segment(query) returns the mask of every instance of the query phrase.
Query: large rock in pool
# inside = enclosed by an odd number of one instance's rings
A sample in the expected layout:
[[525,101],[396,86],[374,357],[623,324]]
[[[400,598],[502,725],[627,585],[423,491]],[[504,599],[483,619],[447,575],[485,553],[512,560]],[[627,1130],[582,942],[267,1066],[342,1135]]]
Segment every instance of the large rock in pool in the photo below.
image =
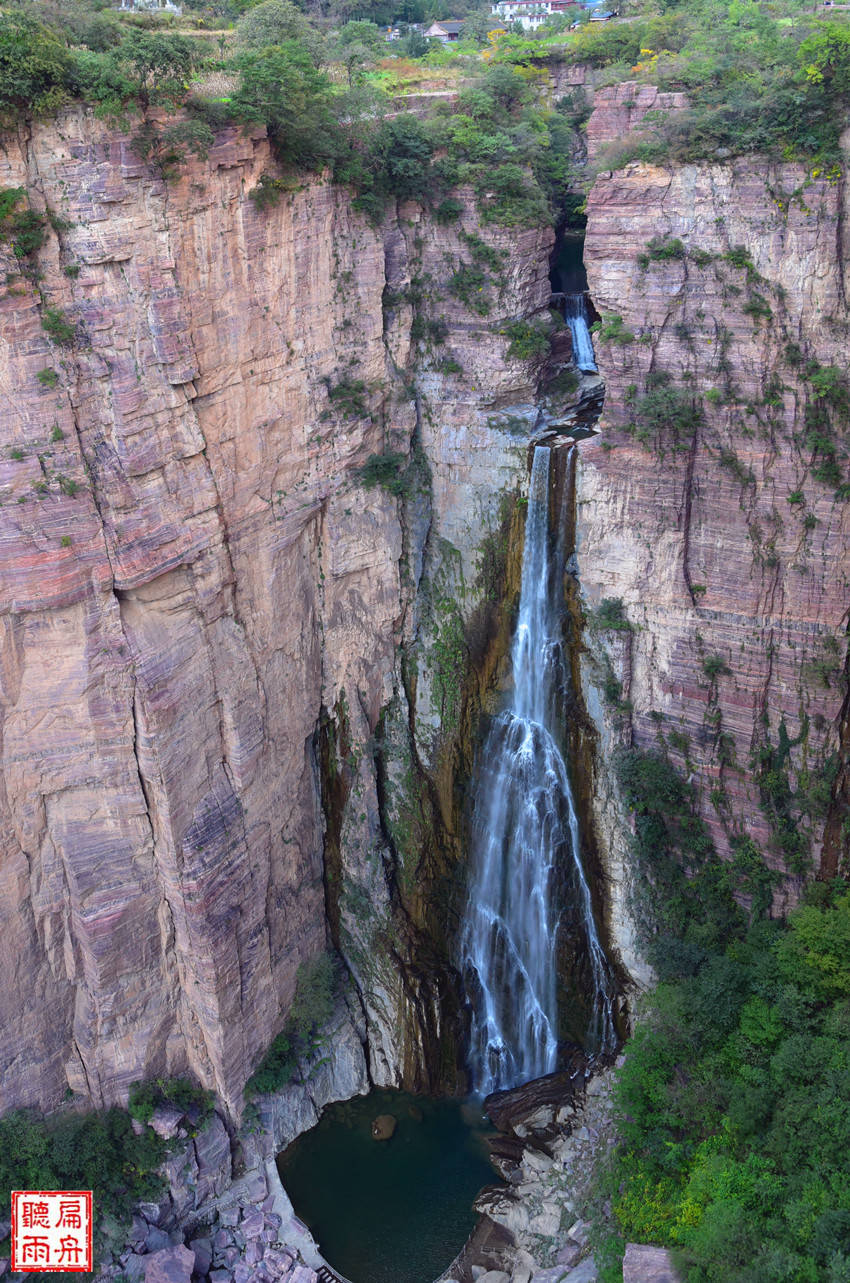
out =
[[371,1125],[371,1134],[373,1139],[381,1141],[389,1140],[393,1135],[396,1129],[397,1121],[393,1115],[383,1114],[376,1117]]

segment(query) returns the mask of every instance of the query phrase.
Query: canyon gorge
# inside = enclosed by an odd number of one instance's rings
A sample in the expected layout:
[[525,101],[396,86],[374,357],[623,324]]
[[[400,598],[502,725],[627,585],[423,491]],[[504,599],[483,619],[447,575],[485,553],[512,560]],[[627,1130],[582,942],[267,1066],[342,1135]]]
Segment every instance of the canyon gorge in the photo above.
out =
[[[617,763],[627,754],[662,751],[693,789],[696,815],[735,874],[742,903],[765,897],[778,915],[798,904],[806,880],[847,873],[847,626],[849,510],[828,462],[841,454],[827,369],[846,366],[848,193],[844,175],[752,157],[604,169],[606,149],[652,113],[682,110],[684,96],[633,83],[594,87],[592,72],[555,67],[551,92],[588,95],[587,160],[598,168],[588,194],[584,254],[598,374],[575,371],[569,325],[556,329],[546,357],[515,355],[510,326],[547,317],[560,232],[482,222],[473,191],[461,187],[455,222],[402,201],[378,225],[354,210],[349,192],[319,176],[303,177],[268,208],[252,198],[263,176],[279,174],[265,131],[227,126],[169,182],[133,150],[129,136],[76,106],[2,137],[0,188],[24,188],[34,210],[55,214],[34,283],[1,243],[0,390],[4,431],[0,455],[2,792],[0,1107],[125,1104],[131,1083],[185,1075],[217,1095],[214,1153],[175,1164],[173,1186],[195,1187],[180,1216],[230,1189],[285,1220],[272,1159],[331,1102],[377,1087],[460,1094],[469,1086],[462,1057],[470,1032],[457,949],[467,880],[469,800],[482,731],[511,683],[509,655],[519,596],[533,444],[552,451],[551,507],[569,533],[561,610],[569,667],[567,747],[592,905],[611,964],[619,1035],[653,977],[642,933],[634,817]],[[288,1017],[299,968],[331,946],[341,960],[335,1014],[308,1085],[257,1104],[255,1132],[243,1133],[244,1087]],[[72,319],[73,339],[57,344],[42,324],[50,308]],[[605,405],[590,435],[577,428],[603,380]],[[819,415],[821,446],[805,435]]]

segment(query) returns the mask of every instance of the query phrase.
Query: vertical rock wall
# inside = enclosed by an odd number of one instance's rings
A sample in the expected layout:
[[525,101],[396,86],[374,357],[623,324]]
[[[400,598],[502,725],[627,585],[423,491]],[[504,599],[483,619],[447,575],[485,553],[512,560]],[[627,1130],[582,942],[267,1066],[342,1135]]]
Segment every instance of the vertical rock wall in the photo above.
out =
[[[243,1083],[287,1013],[298,964],[325,946],[324,827],[315,734],[325,708],[347,726],[339,885],[349,942],[385,965],[361,990],[369,1021],[370,1066],[376,1082],[398,1081],[405,1073],[405,1006],[415,999],[394,955],[396,855],[387,845],[373,752],[382,709],[397,709],[403,728],[411,725],[398,659],[399,641],[425,639],[417,699],[429,755],[440,755],[426,674],[435,617],[413,602],[448,557],[458,573],[475,574],[476,548],[498,509],[498,491],[524,472],[524,460],[504,425],[488,425],[494,406],[534,400],[528,368],[505,368],[497,321],[545,307],[548,232],[494,236],[511,260],[494,275],[487,317],[458,302],[446,284],[471,253],[460,233],[477,228],[472,210],[457,227],[438,229],[408,209],[376,229],[352,212],[346,192],[312,179],[263,212],[247,196],[271,162],[266,139],[225,131],[204,162],[192,162],[169,184],[136,157],[129,140],[79,111],[2,142],[0,187],[26,187],[32,206],[58,216],[38,259],[41,280],[22,274],[7,242],[0,249],[8,284],[0,297],[0,531],[2,787],[0,1010],[0,1106],[59,1103],[67,1086],[96,1103],[121,1097],[136,1078],[190,1071],[237,1110]],[[427,457],[408,488],[405,527],[398,495],[358,484],[358,470],[372,454],[408,454],[413,442]],[[448,342],[420,342],[421,395],[411,379],[411,327],[417,315],[444,318]],[[58,308],[75,326],[74,343],[59,347],[42,326]]]
[[[592,610],[606,597],[623,600],[631,632],[596,632],[585,664],[586,694],[601,731],[597,811],[611,855],[612,911],[624,955],[637,959],[628,913],[628,820],[620,806],[610,762],[618,745],[661,746],[698,786],[701,811],[722,854],[732,858],[751,839],[777,874],[776,907],[793,903],[803,878],[819,869],[825,825],[834,831],[826,872],[837,868],[843,771],[840,755],[848,598],[850,512],[840,489],[847,480],[847,408],[825,407],[831,446],[817,447],[812,417],[825,409],[817,378],[846,380],[848,318],[843,276],[846,218],[844,183],[837,174],[808,173],[803,167],[743,159],[726,164],[656,168],[636,164],[598,177],[589,198],[586,258],[591,296],[605,323],[596,348],[607,389],[601,435],[581,445],[578,484],[578,555],[585,602]],[[672,410],[653,425],[644,412],[646,391],[666,386],[699,411],[696,430],[679,430]],[[776,819],[784,814],[813,856],[813,867],[790,851]],[[622,684],[620,697],[605,699],[606,671]],[[831,449],[838,470],[823,467]]]

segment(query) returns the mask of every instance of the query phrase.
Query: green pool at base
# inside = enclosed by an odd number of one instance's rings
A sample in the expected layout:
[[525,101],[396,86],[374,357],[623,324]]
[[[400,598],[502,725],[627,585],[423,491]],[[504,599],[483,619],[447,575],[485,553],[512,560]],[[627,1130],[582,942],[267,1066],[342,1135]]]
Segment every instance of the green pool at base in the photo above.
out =
[[[281,1178],[298,1216],[307,1224],[326,1259],[353,1283],[431,1283],[450,1264],[473,1229],[477,1218],[470,1205],[482,1186],[498,1182],[487,1156],[485,1135],[493,1133],[482,1117],[479,1103],[417,1097],[394,1091],[373,1091],[370,1095],[328,1107],[317,1126],[297,1139],[278,1159]],[[379,1114],[392,1114],[397,1120],[396,1132],[389,1141],[374,1141],[370,1124]]]

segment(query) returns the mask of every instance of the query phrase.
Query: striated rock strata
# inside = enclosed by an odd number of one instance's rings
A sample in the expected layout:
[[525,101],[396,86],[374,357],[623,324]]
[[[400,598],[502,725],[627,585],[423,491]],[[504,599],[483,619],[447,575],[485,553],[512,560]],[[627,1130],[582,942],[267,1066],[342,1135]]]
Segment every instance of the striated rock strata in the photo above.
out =
[[[607,389],[601,435],[581,445],[578,478],[578,559],[585,602],[591,610],[604,598],[621,598],[632,631],[593,633],[584,665],[585,698],[602,733],[596,811],[610,855],[613,917],[627,961],[638,960],[628,921],[628,820],[621,810],[610,762],[618,744],[665,748],[698,788],[700,808],[722,855],[740,858],[752,839],[777,874],[776,904],[793,903],[809,865],[794,847],[796,832],[826,874],[839,866],[843,773],[840,752],[847,620],[849,511],[841,487],[847,479],[845,394],[848,317],[843,274],[846,220],[845,187],[836,176],[744,158],[727,164],[657,168],[635,164],[598,178],[589,197],[586,260],[591,294],[599,313],[610,320],[596,346]],[[646,412],[646,392],[664,387],[697,413],[690,429],[670,402],[658,423]],[[622,686],[618,697],[605,699],[606,671]],[[832,445],[814,440],[814,422]]]
[[[248,197],[271,161],[266,139],[225,130],[204,162],[192,162],[169,184],[136,157],[131,142],[80,111],[2,142],[0,187],[25,187],[32,207],[56,215],[33,274],[0,244],[8,286],[0,298],[0,392],[3,402],[0,460],[0,723],[2,727],[0,957],[0,1106],[59,1103],[67,1087],[95,1103],[123,1098],[134,1079],[191,1072],[238,1113],[243,1083],[286,1016],[299,962],[323,949],[327,936],[318,730],[330,709],[347,745],[329,908],[360,987],[371,1078],[398,1083],[420,1055],[405,1045],[412,1024],[422,1039],[438,1033],[441,995],[432,993],[430,1023],[411,1016],[421,997],[406,968],[411,950],[395,927],[398,881],[378,794],[375,737],[384,708],[395,707],[403,731],[410,719],[398,658],[400,641],[421,644],[418,687],[423,760],[438,760],[440,707],[431,698],[428,639],[441,625],[413,599],[451,561],[453,578],[475,575],[478,543],[498,520],[499,494],[524,473],[524,454],[494,407],[533,405],[535,381],[525,364],[505,361],[499,321],[546,306],[549,231],[487,233],[504,262],[488,288],[490,314],[473,311],[447,289],[478,227],[472,208],[451,228],[434,227],[414,208],[394,212],[380,229],[353,213],[346,193],[314,178],[263,212]],[[407,473],[408,518],[397,492],[359,484],[359,470],[373,454],[406,459],[413,445],[427,456],[419,471]],[[74,342],[59,346],[42,327],[56,308],[74,325]]]

